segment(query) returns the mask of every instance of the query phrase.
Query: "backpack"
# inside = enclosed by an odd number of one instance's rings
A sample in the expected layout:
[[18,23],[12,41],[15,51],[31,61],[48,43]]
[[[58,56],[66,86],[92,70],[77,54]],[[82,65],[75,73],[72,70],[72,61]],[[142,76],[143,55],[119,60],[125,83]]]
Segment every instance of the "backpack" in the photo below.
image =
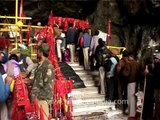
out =
[[111,69],[112,64],[113,64],[110,58],[106,58],[104,61],[104,65],[103,65],[106,72],[109,72]]

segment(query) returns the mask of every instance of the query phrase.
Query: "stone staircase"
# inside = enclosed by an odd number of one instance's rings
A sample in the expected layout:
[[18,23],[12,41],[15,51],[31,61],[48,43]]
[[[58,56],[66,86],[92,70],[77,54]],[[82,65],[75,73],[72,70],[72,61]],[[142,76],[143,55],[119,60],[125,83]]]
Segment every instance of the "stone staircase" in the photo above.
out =
[[73,89],[72,93],[73,111],[73,120],[106,120],[107,118],[110,120],[110,118],[116,114],[120,114],[121,112],[120,110],[116,110],[115,108],[115,104],[110,102],[105,101],[105,99],[104,95],[100,95],[98,92],[98,88],[97,86],[99,79],[99,75],[98,71],[90,72],[92,71],[85,71],[83,67],[84,66],[79,66],[79,64],[77,63],[72,64],[68,63],[76,73],[83,81],[86,87],[87,88],[83,88]]

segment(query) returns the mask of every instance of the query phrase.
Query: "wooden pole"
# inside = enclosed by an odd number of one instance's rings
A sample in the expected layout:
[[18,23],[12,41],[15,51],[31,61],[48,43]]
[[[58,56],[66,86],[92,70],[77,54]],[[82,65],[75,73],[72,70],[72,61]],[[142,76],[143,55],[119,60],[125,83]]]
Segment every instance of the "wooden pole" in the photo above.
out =
[[[146,89],[146,85],[147,75],[145,74],[144,78],[145,76],[144,81],[143,94],[144,92],[143,99],[142,108],[140,116],[140,120],[144,120],[142,119],[143,115],[144,102]],[[145,70],[149,68],[148,67],[146,64],[145,69]]]

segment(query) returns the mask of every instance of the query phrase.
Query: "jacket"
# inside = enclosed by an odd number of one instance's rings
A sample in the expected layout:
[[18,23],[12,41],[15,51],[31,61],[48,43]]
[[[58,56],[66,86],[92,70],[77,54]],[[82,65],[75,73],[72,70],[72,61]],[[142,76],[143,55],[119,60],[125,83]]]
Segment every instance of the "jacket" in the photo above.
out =
[[1,74],[0,75],[0,102],[2,102],[6,101],[7,97],[8,98],[10,91],[10,89],[9,84],[8,84],[4,82]]
[[83,36],[84,41],[83,44],[84,49],[86,47],[90,47],[91,43],[91,39],[92,39],[91,35],[90,35],[87,33],[86,32]]
[[128,73],[128,77],[127,75],[128,81],[129,83],[133,82],[137,82],[137,79],[138,75],[137,77],[139,69],[139,65],[137,61],[135,60],[129,60],[128,63],[125,64],[128,65],[128,70],[126,71],[130,71]]
[[98,67],[103,66],[105,61],[103,60],[106,59],[102,56],[105,54],[107,54],[108,50],[107,49],[105,46],[102,46],[98,45],[95,52],[95,57],[97,64]]
[[20,68],[21,72],[25,72],[23,71],[28,70],[30,73],[31,71],[32,70],[33,70],[35,65],[34,64],[31,58],[25,54],[21,54],[19,60]]
[[67,44],[76,44],[76,35],[77,33],[75,29],[73,28],[69,28],[67,31],[66,40]]
[[[39,101],[40,100],[51,100],[53,96],[53,84],[55,76],[55,74],[52,64],[48,61],[50,60],[47,60],[37,66],[37,70],[36,68],[34,78],[33,85],[31,91],[31,101],[34,101],[35,97],[37,97]],[[53,83],[52,81],[53,79]]]

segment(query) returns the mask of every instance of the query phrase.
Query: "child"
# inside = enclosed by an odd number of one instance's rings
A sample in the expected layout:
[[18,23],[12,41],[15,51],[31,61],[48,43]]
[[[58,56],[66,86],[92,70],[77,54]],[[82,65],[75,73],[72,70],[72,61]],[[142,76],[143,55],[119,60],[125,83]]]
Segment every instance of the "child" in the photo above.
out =
[[63,61],[68,62],[70,62],[70,52],[68,48],[65,50],[64,49],[63,56]]

